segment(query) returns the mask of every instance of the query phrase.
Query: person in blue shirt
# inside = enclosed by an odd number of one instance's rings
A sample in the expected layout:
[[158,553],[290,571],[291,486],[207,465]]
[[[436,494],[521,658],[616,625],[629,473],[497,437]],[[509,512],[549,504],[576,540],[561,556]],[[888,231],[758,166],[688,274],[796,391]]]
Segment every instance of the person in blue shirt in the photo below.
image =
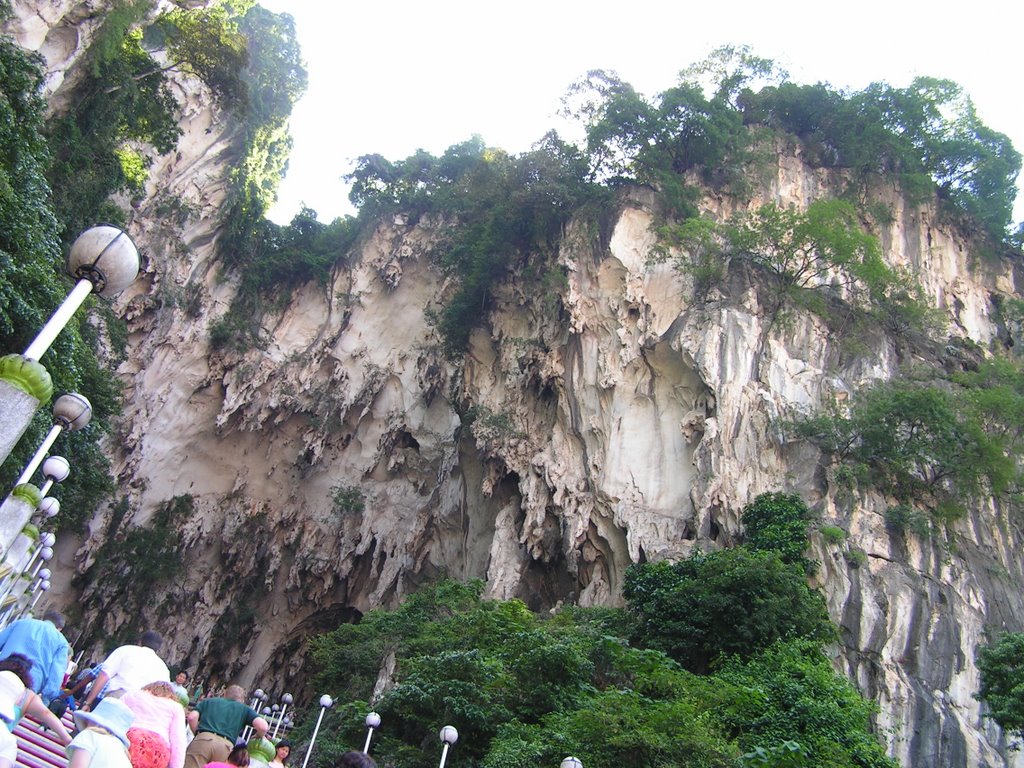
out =
[[32,677],[36,691],[46,703],[59,696],[70,656],[70,645],[61,632],[65,623],[64,617],[59,611],[51,610],[45,613],[42,619],[24,618],[14,622],[0,631],[0,659],[17,653],[25,656],[32,661]]

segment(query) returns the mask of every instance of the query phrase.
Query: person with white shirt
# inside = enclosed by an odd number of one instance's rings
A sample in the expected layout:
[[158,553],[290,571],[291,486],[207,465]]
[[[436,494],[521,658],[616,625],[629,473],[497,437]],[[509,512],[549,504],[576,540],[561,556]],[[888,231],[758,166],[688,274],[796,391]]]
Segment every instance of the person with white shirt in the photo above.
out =
[[119,698],[129,691],[135,691],[152,682],[170,682],[170,674],[167,666],[157,653],[161,648],[163,641],[162,636],[154,630],[148,630],[140,636],[139,645],[126,645],[116,648],[100,666],[100,672],[93,682],[82,708],[88,711],[101,694],[105,697]]

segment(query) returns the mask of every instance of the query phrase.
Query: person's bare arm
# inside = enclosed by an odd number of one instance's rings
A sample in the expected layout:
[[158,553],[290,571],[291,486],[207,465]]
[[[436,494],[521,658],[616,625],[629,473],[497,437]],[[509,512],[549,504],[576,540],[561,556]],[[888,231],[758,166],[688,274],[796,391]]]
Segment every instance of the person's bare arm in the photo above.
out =
[[194,733],[197,732],[200,718],[199,712],[195,710],[190,710],[186,717],[186,721],[189,727]]
[[45,705],[40,697],[33,693],[26,703],[25,712],[40,722],[47,728],[54,732],[63,746],[67,746],[73,739],[59,718]]
[[89,686],[89,684],[96,679],[93,677],[85,676],[66,691],[71,695],[76,697]]
[[109,680],[109,674],[105,671],[101,670],[94,680],[84,703],[81,708],[86,711],[90,710],[95,700],[106,685]]
[[76,748],[71,750],[68,768],[87,768],[91,765],[92,759],[91,753],[84,749]]

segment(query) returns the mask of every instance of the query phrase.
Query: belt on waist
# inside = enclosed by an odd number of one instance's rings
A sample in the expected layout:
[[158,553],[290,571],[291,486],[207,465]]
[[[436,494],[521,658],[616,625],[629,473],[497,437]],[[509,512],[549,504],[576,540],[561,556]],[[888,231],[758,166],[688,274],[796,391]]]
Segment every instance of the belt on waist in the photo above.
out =
[[203,730],[199,730],[196,735],[205,734],[213,736],[220,738],[225,741],[227,741],[233,745],[234,741],[231,739],[220,734],[211,731]]

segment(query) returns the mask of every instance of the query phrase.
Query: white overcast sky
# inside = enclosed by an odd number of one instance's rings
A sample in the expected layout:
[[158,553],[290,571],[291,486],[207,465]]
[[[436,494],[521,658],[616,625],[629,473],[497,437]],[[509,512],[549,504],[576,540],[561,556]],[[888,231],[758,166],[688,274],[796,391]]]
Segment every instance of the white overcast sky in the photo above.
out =
[[[288,173],[270,217],[285,224],[304,202],[324,221],[352,212],[341,177],[352,169],[354,158],[374,152],[399,161],[421,148],[435,154],[478,133],[488,145],[516,153],[526,150],[549,129],[560,127],[556,113],[567,87],[591,69],[610,69],[649,97],[675,84],[679,71],[722,44],[749,45],[754,53],[779,62],[797,83],[829,82],[836,87],[859,89],[878,79],[902,87],[919,74],[952,79],[966,88],[987,125],[1010,136],[1019,152],[1024,150],[1024,109],[1020,83],[1024,53],[1024,3],[1018,0],[960,2],[904,0],[863,0],[857,3],[672,0],[521,0],[506,2],[479,0],[259,0],[267,9],[292,14],[309,73],[309,90],[294,110],[291,126],[294,143]],[[1016,220],[1024,219],[1024,197],[1018,199]]]

